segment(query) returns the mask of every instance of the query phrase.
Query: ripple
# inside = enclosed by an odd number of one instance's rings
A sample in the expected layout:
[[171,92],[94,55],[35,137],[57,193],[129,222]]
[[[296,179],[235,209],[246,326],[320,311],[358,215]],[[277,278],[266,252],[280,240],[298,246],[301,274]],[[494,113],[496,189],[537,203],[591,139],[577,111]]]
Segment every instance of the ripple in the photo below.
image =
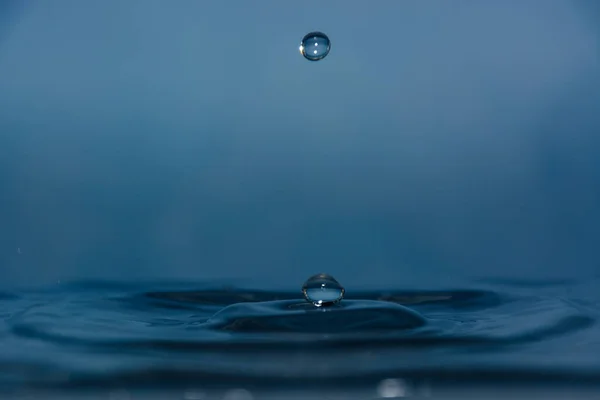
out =
[[[194,292],[153,292],[129,295],[122,297],[76,299],[39,303],[8,319],[8,326],[17,335],[66,343],[140,346],[145,342],[172,348],[178,343],[184,348],[207,348],[245,346],[247,342],[254,343],[259,339],[266,344],[270,343],[279,348],[287,342],[320,341],[348,343],[366,342],[373,346],[388,345],[431,345],[469,343],[487,343],[506,344],[542,340],[553,335],[574,332],[594,324],[595,320],[560,300],[527,298],[519,300],[491,292],[477,291],[365,293],[362,300],[345,300],[334,308],[319,309],[297,298],[293,300],[272,300],[284,297],[293,298],[293,293],[206,290]],[[399,303],[412,304],[410,309]],[[495,314],[489,312],[491,308],[497,309]],[[232,303],[223,307],[216,304]],[[290,334],[283,339],[282,333]]]
[[[347,300],[371,300],[391,302],[406,305],[441,305],[456,308],[474,307],[478,308],[485,307],[492,307],[500,304],[503,300],[499,294],[489,291],[473,290],[425,291],[381,291],[355,292],[344,295]],[[299,300],[299,295],[292,292],[261,291],[230,288],[220,288],[220,289],[196,291],[161,291],[144,293],[140,295],[145,298],[166,301],[173,301],[182,304],[193,304],[223,306],[247,302],[260,302],[284,300]]]
[[16,294],[5,292],[0,291],[0,301],[11,300],[15,300],[19,298]]
[[360,301],[346,301],[336,306],[328,308],[317,308],[310,304],[293,301],[275,301],[255,303],[241,303],[228,306],[221,310],[208,320],[205,326],[211,329],[216,329],[242,333],[270,333],[281,332],[304,333],[360,333],[375,331],[401,330],[420,327],[426,324],[426,319],[413,310],[396,304],[377,301],[364,300]]
[[[202,290],[160,291],[80,291],[49,296],[45,299],[39,295],[29,304],[20,299],[21,311],[13,310],[5,321],[7,335],[0,360],[9,356],[26,364],[52,365],[69,378],[69,383],[101,382],[105,379],[145,379],[149,367],[167,376],[194,376],[199,379],[220,376],[224,379],[255,379],[259,376],[281,379],[291,376],[309,379],[375,376],[379,379],[399,371],[432,371],[436,368],[448,368],[453,371],[463,368],[522,365],[524,359],[537,369],[548,363],[547,354],[553,354],[554,360],[562,354],[572,368],[576,346],[594,345],[598,348],[595,310],[569,299],[477,290],[352,292],[338,305],[319,309],[302,299],[300,293],[260,291],[229,288],[207,288]],[[579,362],[595,365],[594,351],[585,350],[578,353]],[[11,343],[19,343],[24,350],[34,342],[42,351],[22,353]]]

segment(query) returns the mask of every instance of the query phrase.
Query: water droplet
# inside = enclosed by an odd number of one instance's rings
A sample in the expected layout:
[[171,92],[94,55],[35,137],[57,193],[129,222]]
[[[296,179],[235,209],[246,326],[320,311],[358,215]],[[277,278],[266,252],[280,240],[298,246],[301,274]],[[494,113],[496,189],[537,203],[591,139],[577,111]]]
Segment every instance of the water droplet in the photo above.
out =
[[345,290],[335,278],[327,274],[321,273],[311,277],[303,284],[302,291],[307,301],[311,302],[318,307],[332,305],[342,300],[344,296]]
[[322,59],[326,57],[330,50],[331,46],[329,38],[324,33],[318,32],[311,32],[304,36],[302,40],[299,48],[302,55],[307,59],[311,61],[317,61]]

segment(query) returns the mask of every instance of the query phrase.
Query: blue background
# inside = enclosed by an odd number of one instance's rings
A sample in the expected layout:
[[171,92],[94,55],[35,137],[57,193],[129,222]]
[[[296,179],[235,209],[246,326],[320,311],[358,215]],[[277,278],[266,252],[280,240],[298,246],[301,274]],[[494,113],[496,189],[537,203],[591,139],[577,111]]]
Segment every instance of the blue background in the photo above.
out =
[[[597,274],[600,231],[600,62],[600,8],[595,1],[524,0],[278,1],[54,0],[56,1],[0,1],[0,268],[2,285],[49,284],[75,279],[174,279],[178,280],[253,279],[266,285],[298,285],[313,272],[329,272],[346,284],[402,287],[437,285],[479,277],[508,277],[518,279],[583,279]],[[297,52],[300,39],[311,30],[325,31],[332,41],[332,52],[321,62],[308,62]]]

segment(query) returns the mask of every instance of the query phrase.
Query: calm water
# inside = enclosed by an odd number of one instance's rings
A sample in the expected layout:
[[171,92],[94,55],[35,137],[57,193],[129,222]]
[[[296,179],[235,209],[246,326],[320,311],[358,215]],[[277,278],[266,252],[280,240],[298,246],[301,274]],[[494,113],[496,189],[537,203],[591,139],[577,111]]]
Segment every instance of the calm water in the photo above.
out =
[[477,393],[473,387],[499,394],[498,389],[521,391],[531,387],[534,393],[569,395],[595,393],[600,386],[600,304],[594,289],[598,282],[521,282],[479,281],[462,288],[430,291],[425,288],[407,290],[390,288],[366,292],[347,287],[345,299],[335,306],[317,308],[305,301],[300,289],[283,291],[218,283],[170,283],[160,282],[137,284],[101,282],[63,283],[35,290],[1,292],[0,386],[4,394],[36,397],[40,393],[62,397],[83,395],[101,398],[149,398],[153,395],[188,399],[213,398],[236,399],[269,398],[353,398],[429,397],[439,394]]

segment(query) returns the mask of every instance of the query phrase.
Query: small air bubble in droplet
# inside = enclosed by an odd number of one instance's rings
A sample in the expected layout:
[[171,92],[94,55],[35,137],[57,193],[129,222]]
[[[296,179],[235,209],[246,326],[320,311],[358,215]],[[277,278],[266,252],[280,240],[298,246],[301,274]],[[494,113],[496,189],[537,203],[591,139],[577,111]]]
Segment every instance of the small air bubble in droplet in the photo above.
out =
[[[320,32],[311,32],[304,36],[302,40],[299,48],[302,55],[307,59],[311,61],[318,61],[326,57],[330,50],[331,46],[329,38],[324,33]],[[310,48],[314,50],[311,52],[306,50]]]
[[306,300],[318,307],[332,305],[342,300],[346,291],[337,280],[330,275],[322,273],[311,277],[303,284],[302,291]]

